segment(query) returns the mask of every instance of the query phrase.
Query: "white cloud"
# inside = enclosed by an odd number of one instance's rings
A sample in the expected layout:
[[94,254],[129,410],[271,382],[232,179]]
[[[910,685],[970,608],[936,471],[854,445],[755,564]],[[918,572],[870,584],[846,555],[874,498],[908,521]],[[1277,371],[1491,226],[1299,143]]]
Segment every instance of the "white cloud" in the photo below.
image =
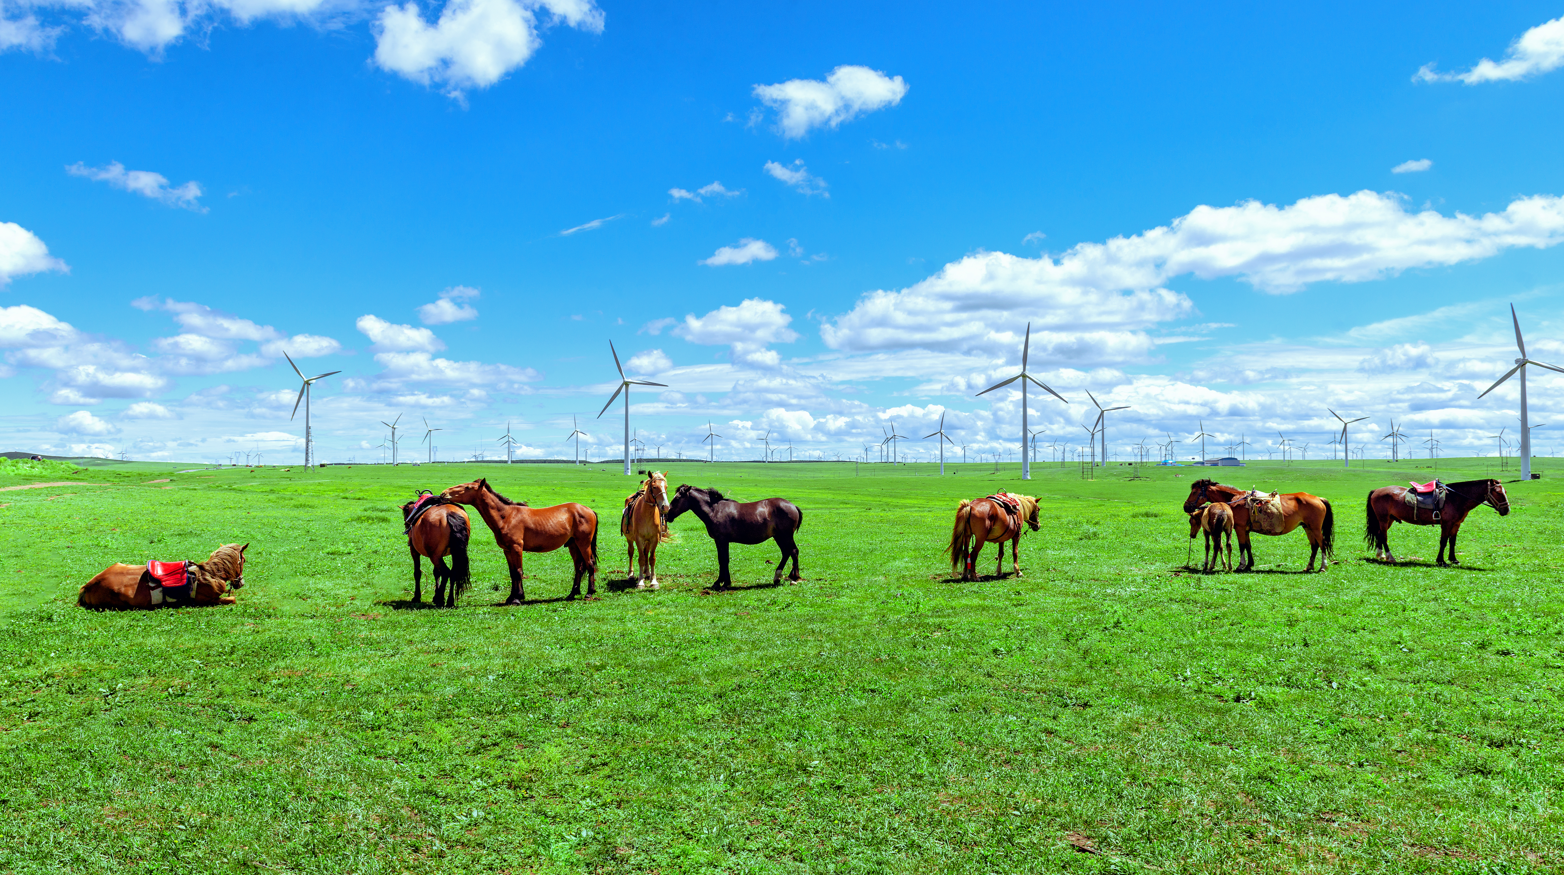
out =
[[786,138],[802,137],[813,127],[826,126],[833,128],[862,114],[898,104],[909,88],[901,77],[890,77],[864,66],[845,65],[835,68],[824,81],[797,79],[773,85],[755,85],[753,94],[778,113],[778,128]]
[[15,223],[0,221],[0,288],[4,288],[12,277],[48,271],[68,271],[66,263],[49,255],[47,247],[37,236]]
[[445,349],[445,345],[429,328],[416,328],[409,325],[392,323],[371,314],[366,314],[358,319],[355,324],[358,330],[371,340],[375,349],[391,352],[413,351],[434,352]]
[[672,333],[690,342],[705,345],[730,345],[730,359],[734,364],[753,368],[774,369],[780,366],[780,355],[773,350],[766,348],[766,344],[778,342],[793,342],[799,335],[789,328],[791,317],[784,312],[784,306],[772,301],[756,298],[743,300],[739,306],[723,306],[699,318],[690,313]]
[[1397,174],[1421,172],[1425,171],[1431,168],[1433,162],[1429,159],[1424,159],[1408,160],[1392,168],[1391,172]]
[[180,37],[185,31],[188,22],[179,0],[129,0],[119,3],[99,3],[91,2],[83,4],[89,11],[86,22],[98,30],[113,32],[123,43],[150,54],[156,54]]
[[527,383],[541,379],[541,374],[530,368],[518,368],[506,365],[456,361],[434,357],[428,351],[381,352],[374,357],[386,369],[375,378],[385,388],[394,389],[406,383],[428,383],[452,386],[474,386],[513,390]]
[[671,218],[671,213],[665,213],[664,216],[654,219],[649,223],[654,227],[659,227],[667,223]]
[[1023,245],[1036,243],[1040,244],[1047,236],[1044,232],[1039,231],[1035,231],[1025,235],[1022,241]]
[[1360,361],[1359,368],[1362,372],[1378,374],[1401,371],[1430,369],[1437,363],[1428,344],[1424,343],[1403,343],[1380,349]]
[[85,436],[102,436],[116,433],[118,429],[108,422],[95,416],[86,410],[80,410],[59,418],[56,422],[56,429],[60,432]]
[[127,171],[121,163],[115,161],[102,168],[89,167],[80,162],[65,168],[72,175],[108,183],[113,187],[152,199],[169,206],[179,207],[201,213],[208,212],[198,201],[203,192],[198,182],[190,181],[176,187],[170,187],[168,179],[161,174],[149,171]]
[[387,6],[381,12],[374,27],[377,43],[374,62],[383,69],[423,84],[439,84],[452,96],[472,88],[489,88],[508,73],[524,65],[541,44],[536,9],[542,7],[570,26],[595,33],[603,32],[604,15],[591,0],[448,0],[434,25],[426,23],[416,2]]
[[241,23],[247,24],[262,18],[303,18],[338,5],[348,5],[326,0],[214,0],[215,5],[225,9]]
[[671,370],[674,366],[670,358],[660,349],[653,349],[638,353],[626,361],[626,367],[631,373],[654,375]]
[[66,343],[77,337],[77,331],[72,326],[40,310],[24,304],[11,307],[0,307],[0,348],[7,349],[58,346]]
[[84,396],[94,398],[145,398],[164,390],[170,383],[166,378],[149,370],[118,369],[91,364],[64,367],[57,371],[55,378],[63,389],[72,389]]
[[280,339],[284,336],[271,326],[263,326],[249,320],[234,316],[201,304],[167,299],[160,301],[153,295],[131,301],[132,306],[145,311],[163,310],[174,314],[174,318],[186,332],[212,338],[263,342]]
[[38,53],[44,53],[51,49],[60,32],[60,28],[48,28],[41,25],[36,17],[30,13],[15,19],[6,17],[4,4],[0,4],[0,53],[12,49],[26,50]]
[[178,418],[172,411],[160,404],[148,401],[142,401],[131,404],[121,416],[126,419],[147,420],[170,420]]
[[698,203],[703,201],[703,198],[716,196],[727,197],[737,197],[744,193],[744,189],[734,190],[729,190],[717,180],[700,188],[693,192],[680,188],[673,188],[669,190],[669,194],[675,201],[682,200],[690,200]]
[[442,291],[436,301],[419,307],[418,312],[421,321],[427,325],[436,325],[476,319],[479,313],[475,308],[463,302],[478,298],[480,293],[479,289],[458,285]]
[[819,194],[829,198],[828,185],[824,180],[809,173],[802,159],[797,159],[790,165],[783,165],[774,161],[767,161],[763,168],[765,172],[800,192],[808,195]]
[[1460,81],[1468,85],[1490,82],[1520,80],[1551,71],[1564,65],[1564,16],[1529,29],[1510,46],[1503,61],[1497,63],[1485,57],[1473,68],[1463,73],[1438,73],[1432,63],[1425,65],[1413,76],[1413,81]]
[[[1058,257],[1023,258],[1002,253],[978,253],[951,264],[930,278],[898,292],[876,291],[863,296],[851,312],[822,327],[822,336],[831,347],[850,351],[920,346],[929,349],[970,350],[991,346],[1000,336],[990,327],[1032,321],[1034,344],[1050,342],[1048,332],[1066,332],[1056,340],[1067,345],[1080,331],[1139,332],[1152,324],[1189,315],[1194,309],[1186,296],[1160,287],[1171,278],[1188,274],[1204,279],[1237,276],[1266,293],[1290,293],[1321,281],[1358,282],[1381,278],[1409,268],[1449,265],[1490,256],[1514,247],[1547,248],[1564,240],[1564,197],[1536,196],[1516,199],[1501,213],[1445,216],[1433,211],[1409,213],[1397,196],[1364,191],[1348,196],[1328,195],[1306,198],[1284,208],[1250,201],[1230,207],[1200,206],[1166,226],[1100,243],[1081,243]],[[1114,340],[1121,353],[1127,346],[1151,346],[1143,333]]]
[[648,321],[637,333],[645,332],[654,335],[659,335],[663,330],[676,324],[678,320],[670,317],[666,317]]
[[777,250],[765,241],[752,238],[743,238],[735,246],[724,246],[717,249],[713,256],[698,263],[710,266],[737,265],[748,264],[755,261],[767,261],[775,259],[778,255]]
[[613,216],[596,219],[575,227],[561,231],[559,236],[568,236],[579,232],[586,231],[595,230],[601,227],[606,223],[621,218],[625,214],[618,214]]
[[260,348],[262,354],[271,358],[281,357],[285,353],[295,360],[318,357],[334,354],[341,351],[341,344],[333,338],[309,334],[298,334],[289,338],[275,340],[262,344]]

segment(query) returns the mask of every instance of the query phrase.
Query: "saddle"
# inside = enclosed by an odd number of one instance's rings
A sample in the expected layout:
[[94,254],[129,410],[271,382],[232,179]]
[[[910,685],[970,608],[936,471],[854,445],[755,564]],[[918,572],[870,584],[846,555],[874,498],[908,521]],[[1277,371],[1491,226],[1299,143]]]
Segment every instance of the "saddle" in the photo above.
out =
[[434,507],[441,505],[454,504],[456,503],[435,495],[430,490],[420,490],[416,499],[401,507],[404,515],[404,534],[410,533],[411,529],[424,514]]
[[1403,494],[1403,500],[1416,512],[1427,511],[1434,522],[1441,521],[1442,511],[1450,488],[1437,479],[1421,484],[1410,480],[1410,486]]
[[1267,493],[1252,490],[1244,495],[1244,502],[1249,515],[1249,529],[1254,532],[1267,535],[1279,535],[1284,533],[1285,525],[1285,515],[1282,508],[1279,492]]
[[1018,517],[1021,512],[1021,505],[1013,496],[1007,493],[1001,493],[988,495],[986,499],[997,504],[1007,512],[1011,517]]
[[147,572],[150,577],[152,606],[157,606],[167,603],[173,605],[192,600],[194,591],[194,581],[189,577],[189,561],[168,562],[148,561]]

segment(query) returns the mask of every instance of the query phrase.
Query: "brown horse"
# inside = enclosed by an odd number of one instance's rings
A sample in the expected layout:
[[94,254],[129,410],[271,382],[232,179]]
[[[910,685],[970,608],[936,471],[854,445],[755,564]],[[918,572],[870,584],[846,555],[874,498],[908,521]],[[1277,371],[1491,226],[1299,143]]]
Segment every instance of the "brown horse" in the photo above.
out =
[[243,588],[244,552],[249,545],[228,544],[218,547],[204,563],[190,563],[187,573],[189,585],[188,596],[177,600],[168,596],[148,571],[148,566],[116,563],[98,574],[80,589],[78,603],[82,607],[98,609],[149,609],[159,606],[234,604],[236,600],[228,591]]
[[788,580],[799,581],[799,550],[794,536],[801,526],[802,512],[791,502],[782,498],[772,498],[757,502],[741,503],[725,498],[719,491],[682,484],[677,489],[665,519],[670,523],[686,511],[693,512],[705,525],[708,533],[716,545],[719,562],[719,576],[714,585],[715,589],[732,588],[729,567],[729,547],[731,543],[758,544],[774,538],[783,555],[775,570],[773,584],[780,583],[783,568],[791,557],[792,569]]
[[1445,554],[1448,545],[1448,563],[1459,564],[1455,549],[1456,541],[1461,525],[1470,511],[1486,503],[1502,516],[1509,513],[1507,494],[1497,479],[1482,479],[1445,484],[1449,490],[1439,519],[1434,519],[1432,511],[1409,506],[1404,499],[1408,488],[1397,486],[1381,487],[1370,492],[1367,501],[1367,526],[1364,537],[1368,545],[1376,550],[1376,558],[1393,563],[1397,561],[1389,549],[1387,531],[1394,522],[1402,522],[1414,525],[1441,525],[1441,533],[1437,565],[1447,565]]
[[[1232,546],[1234,527],[1232,508],[1227,504],[1217,502],[1205,504],[1189,514],[1190,524],[1190,539],[1192,543],[1197,534],[1203,532],[1205,537],[1204,545],[1205,553],[1202,568],[1203,573],[1211,573],[1220,559],[1226,571],[1232,571]],[[1226,556],[1222,555],[1224,534],[1226,539]]]
[[660,472],[639,471],[649,479],[643,481],[640,491],[628,498],[621,519],[621,533],[628,541],[627,578],[634,574],[636,554],[639,549],[639,574],[634,576],[638,588],[659,589],[659,583],[656,576],[656,553],[658,545],[667,537],[664,515],[670,508],[665,475]]
[[[406,534],[413,565],[415,587],[412,602],[421,603],[421,557],[429,557],[433,563],[436,586],[433,604],[437,607],[454,607],[458,596],[468,588],[470,582],[469,561],[467,550],[470,538],[470,521],[465,511],[456,503],[430,495],[427,499],[416,500],[402,506]],[[447,567],[443,559],[451,556],[451,566]]]
[[475,507],[493,532],[509,566],[511,593],[504,604],[517,605],[524,603],[523,562],[525,552],[551,552],[567,545],[574,563],[573,587],[569,597],[573,599],[580,595],[582,575],[588,576],[587,596],[595,595],[597,516],[592,510],[578,503],[569,503],[541,509],[532,509],[523,502],[513,502],[494,491],[484,479],[447,488],[440,497]]
[[[995,577],[1002,576],[1003,542],[1011,541],[1013,573],[1017,577],[1023,576],[1018,561],[1018,548],[1023,522],[1035,532],[1039,530],[1039,503],[1035,497],[1007,493],[1006,497],[1019,506],[1020,515],[1013,515],[992,497],[972,501],[962,500],[958,507],[949,548],[953,572],[960,572],[962,581],[976,581],[978,577],[975,569],[977,557],[986,543],[999,542]],[[973,539],[977,541],[975,549],[970,546]]]
[[1250,541],[1250,533],[1282,535],[1302,526],[1310,542],[1311,554],[1306,571],[1313,571],[1316,557],[1320,559],[1320,570],[1324,571],[1333,555],[1333,510],[1329,501],[1307,493],[1288,493],[1279,496],[1283,516],[1279,532],[1257,531],[1251,528],[1250,512],[1244,500],[1245,490],[1217,483],[1210,479],[1200,479],[1191,484],[1191,491],[1182,508],[1188,513],[1208,502],[1220,502],[1228,504],[1232,510],[1240,551],[1240,559],[1237,572],[1252,570],[1255,563]]

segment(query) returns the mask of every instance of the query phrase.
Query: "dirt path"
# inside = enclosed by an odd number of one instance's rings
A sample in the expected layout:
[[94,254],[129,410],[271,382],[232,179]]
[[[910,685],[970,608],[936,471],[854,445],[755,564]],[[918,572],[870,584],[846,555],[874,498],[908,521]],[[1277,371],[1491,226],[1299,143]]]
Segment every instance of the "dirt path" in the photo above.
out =
[[62,482],[49,482],[0,487],[0,492],[28,489],[69,486],[89,486],[102,485],[93,483],[60,481]]

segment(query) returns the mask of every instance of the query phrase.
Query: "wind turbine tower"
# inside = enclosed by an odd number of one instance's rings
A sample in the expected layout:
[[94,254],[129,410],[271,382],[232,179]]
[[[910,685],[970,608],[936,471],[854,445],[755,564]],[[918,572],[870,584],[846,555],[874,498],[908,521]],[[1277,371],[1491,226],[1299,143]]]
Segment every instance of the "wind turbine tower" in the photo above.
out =
[[1028,436],[1028,382],[1033,383],[1064,403],[1068,403],[1064,398],[1045,384],[1032,377],[1027,370],[1029,355],[1029,344],[1030,324],[1028,321],[1024,341],[1022,367],[1019,374],[977,393],[979,396],[1003,387],[1019,380],[1021,381],[1021,405],[1022,419],[1021,426],[1022,480],[1030,480],[1030,463],[1026,448]]
[[712,425],[709,421],[708,426],[708,435],[701,442],[709,442],[709,463],[714,463],[715,440],[723,436],[712,431]]
[[632,463],[630,445],[629,406],[629,386],[636,385],[666,387],[667,384],[646,381],[630,380],[625,376],[621,365],[617,357],[617,352],[610,340],[611,351],[620,377],[620,382],[615,392],[610,398],[598,415],[599,419],[622,391],[624,395],[624,451],[623,455],[624,467],[623,473],[627,476],[632,474]]
[[433,457],[433,450],[432,437],[433,433],[443,429],[430,427],[426,418],[422,418],[426,426],[426,433],[424,437],[420,442],[424,442],[428,444],[428,463],[432,465]]
[[401,415],[400,412],[391,423],[381,422],[391,430],[390,445],[392,458],[391,463],[394,467],[397,463],[397,439],[396,435],[397,427]]
[[1197,420],[1200,425],[1200,432],[1196,435],[1191,437],[1191,441],[1198,437],[1201,441],[1201,459],[1202,465],[1206,460],[1205,438],[1210,437],[1215,438],[1217,436],[1204,432],[1203,425],[1203,420]]
[[1517,317],[1512,303],[1511,308],[1517,346],[1521,356],[1515,360],[1515,367],[1505,374],[1478,398],[1485,396],[1518,372],[1520,376],[1520,407],[1521,433],[1520,442],[1521,464],[1521,479],[1528,482],[1531,478],[1531,455],[1530,428],[1528,424],[1528,407],[1526,377],[1526,365],[1532,365],[1564,374],[1564,369],[1530,359],[1527,355]]
[[932,438],[937,435],[941,438],[938,442],[939,448],[940,476],[944,476],[944,460],[943,449],[945,442],[949,442],[954,446],[954,441],[950,439],[943,430],[943,421],[945,415],[943,411],[938,428],[934,433],[927,435],[924,439]]
[[292,413],[290,417],[290,422],[296,414],[300,401],[304,402],[306,412],[305,433],[305,468],[312,467],[314,462],[311,422],[310,400],[311,388],[313,383],[327,377],[341,372],[340,370],[325,373],[309,378],[305,378],[285,351],[285,357],[302,382],[301,388]]
[[[1361,417],[1350,420],[1346,420],[1338,414],[1332,409],[1328,408],[1332,415],[1342,423],[1342,428],[1340,441],[1344,448],[1348,445],[1348,426],[1353,423],[1366,420],[1369,417]],[[1350,458],[1350,453],[1344,453],[1344,468],[1349,467]]]
[[578,429],[576,417],[573,414],[573,432],[565,439],[568,442],[573,439],[575,440],[575,464],[579,466],[580,462],[579,439],[587,434]]
[[1087,394],[1099,411],[1098,422],[1099,439],[1101,443],[1101,450],[1102,464],[1106,468],[1107,459],[1105,414],[1112,411],[1129,409],[1128,405],[1107,408],[1103,408],[1088,389]]
[[512,464],[512,452],[513,446],[517,443],[511,435],[511,424],[508,420],[507,425],[507,429],[503,437],[496,440],[505,447],[507,464]]

